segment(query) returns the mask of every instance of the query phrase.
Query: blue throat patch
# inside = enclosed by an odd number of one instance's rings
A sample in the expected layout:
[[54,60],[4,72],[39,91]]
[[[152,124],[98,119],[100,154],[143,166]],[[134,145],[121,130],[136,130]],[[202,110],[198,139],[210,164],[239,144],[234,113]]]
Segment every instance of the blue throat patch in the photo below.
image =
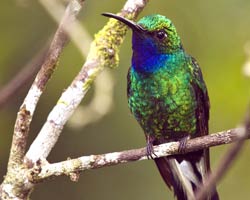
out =
[[160,52],[160,48],[154,40],[154,39],[150,37],[146,37],[143,35],[138,34],[133,32],[132,43],[133,52],[132,63],[132,69],[133,67],[135,71],[142,73],[152,73],[157,71],[161,68],[165,66],[167,61],[172,55],[170,55],[166,53]]
[[145,50],[143,54],[137,55],[133,54],[132,61],[132,67],[135,71],[143,73],[153,73],[159,70],[160,68],[165,67],[167,62],[171,56],[172,55],[164,54],[159,54],[151,55],[153,54],[144,55],[148,53]]

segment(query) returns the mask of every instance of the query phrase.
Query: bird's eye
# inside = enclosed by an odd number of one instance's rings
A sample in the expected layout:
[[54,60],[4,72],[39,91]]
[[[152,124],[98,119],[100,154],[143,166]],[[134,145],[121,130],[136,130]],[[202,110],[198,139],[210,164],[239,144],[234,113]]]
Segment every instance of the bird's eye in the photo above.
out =
[[156,37],[160,40],[161,40],[167,37],[167,35],[165,31],[161,30],[156,32]]

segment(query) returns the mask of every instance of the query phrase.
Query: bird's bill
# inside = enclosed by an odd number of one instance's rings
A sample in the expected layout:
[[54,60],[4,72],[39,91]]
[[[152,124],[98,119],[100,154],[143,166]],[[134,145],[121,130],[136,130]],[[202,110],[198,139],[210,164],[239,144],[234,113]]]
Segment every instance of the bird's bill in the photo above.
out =
[[121,22],[122,22],[131,28],[133,31],[144,32],[146,31],[143,27],[136,23],[121,16],[116,15],[111,13],[102,13],[102,15],[108,17],[116,19]]

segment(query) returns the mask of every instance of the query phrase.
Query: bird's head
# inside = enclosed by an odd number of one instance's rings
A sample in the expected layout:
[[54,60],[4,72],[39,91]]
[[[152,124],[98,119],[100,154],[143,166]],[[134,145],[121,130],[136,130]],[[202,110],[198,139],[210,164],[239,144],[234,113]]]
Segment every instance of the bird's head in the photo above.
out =
[[131,28],[133,32],[133,48],[134,52],[148,51],[147,52],[152,55],[155,54],[160,54],[173,53],[178,50],[182,48],[180,37],[178,35],[175,27],[171,21],[164,16],[158,14],[146,16],[139,20],[137,23],[120,16],[109,13],[103,13],[103,15],[109,17],[114,18],[122,22]]

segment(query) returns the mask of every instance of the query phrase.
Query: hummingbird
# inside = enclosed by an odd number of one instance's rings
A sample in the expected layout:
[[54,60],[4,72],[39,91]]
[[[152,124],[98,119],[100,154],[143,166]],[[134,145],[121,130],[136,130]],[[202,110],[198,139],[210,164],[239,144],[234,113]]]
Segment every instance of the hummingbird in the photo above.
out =
[[[128,104],[132,113],[142,128],[146,136],[147,152],[148,157],[153,157],[154,153],[153,146],[172,141],[179,141],[180,145],[179,150],[181,154],[158,158],[154,160],[163,179],[167,186],[171,189],[178,200],[194,200],[196,191],[200,188],[210,171],[209,149],[189,153],[185,153],[185,144],[188,139],[206,135],[208,134],[209,111],[210,107],[208,92],[203,78],[201,70],[196,60],[185,51],[175,27],[171,20],[164,16],[157,14],[146,16],[142,18],[136,23],[121,16],[110,13],[103,13],[104,16],[113,18],[125,24],[132,29],[132,48],[133,52],[131,66],[128,71],[127,80],[127,90]],[[215,200],[220,199],[215,188],[204,200]]]

